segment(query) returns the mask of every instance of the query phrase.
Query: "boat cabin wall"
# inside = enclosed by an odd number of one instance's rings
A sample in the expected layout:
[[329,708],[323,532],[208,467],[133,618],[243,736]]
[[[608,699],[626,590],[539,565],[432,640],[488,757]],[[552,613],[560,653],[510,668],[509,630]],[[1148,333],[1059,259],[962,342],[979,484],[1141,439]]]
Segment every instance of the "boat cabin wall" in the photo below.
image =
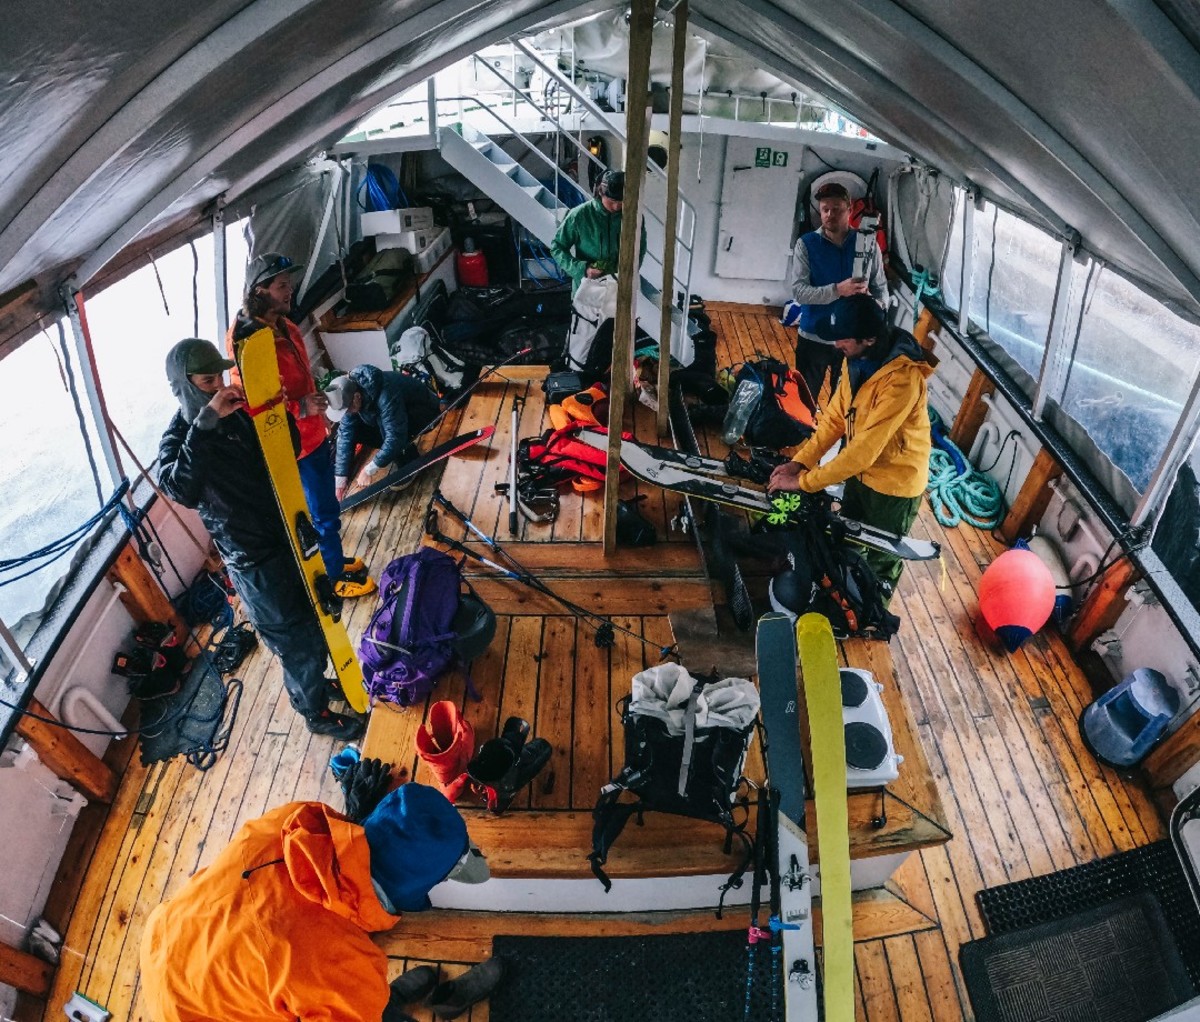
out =
[[[1182,710],[1170,729],[1181,727],[1200,696],[1200,664],[1174,622],[1145,583],[1137,583],[1127,594],[1125,607],[1115,625],[1091,644],[1115,683],[1142,666],[1160,671],[1177,690]],[[1064,475],[1052,481],[1049,503],[1036,528],[1037,534],[1049,539],[1059,554],[1072,586],[1073,610],[1089,587],[1086,581],[1114,557],[1113,533],[1101,520],[1077,486]],[[1021,492],[1041,444],[1009,400],[998,391],[985,397],[986,415],[968,454],[972,464],[991,475],[1001,487],[1009,507]],[[939,362],[938,370],[929,380],[930,403],[949,427],[962,405],[976,365],[952,332],[942,329],[930,333]],[[912,328],[911,291],[900,294],[899,325]]]
[[[772,173],[787,174],[794,185],[778,205],[735,209],[726,188],[727,178],[744,157],[730,151],[738,145],[738,137],[714,131],[710,133],[684,132],[681,137],[680,191],[696,212],[690,291],[709,300],[781,306],[791,297],[791,252],[798,235],[810,229],[806,204],[812,181],[833,169],[852,172],[866,181],[877,168],[880,172],[875,197],[881,209],[887,206],[886,188],[890,173],[901,163],[899,152],[867,141],[839,139],[827,149],[796,141],[780,141],[778,131],[760,138],[746,137],[740,141],[751,146],[751,161],[756,147],[766,147],[776,161],[785,160]],[[372,154],[369,162],[383,164],[399,176],[415,171],[418,189],[448,193],[459,201],[477,200],[479,212],[490,211],[494,204],[434,151]],[[738,267],[718,266],[718,247],[733,231],[739,238],[778,235],[778,275],[772,278],[731,276]],[[492,136],[502,148],[536,178],[546,178],[547,166],[515,139]],[[649,215],[645,219],[648,253],[646,263],[653,284],[663,246],[663,224]],[[647,175],[644,200],[661,217],[665,208],[666,182],[657,175]],[[623,166],[624,146],[613,133],[595,131],[606,143],[610,166]],[[552,135],[538,137],[535,144],[551,159],[558,157]],[[575,179],[585,193],[590,193],[586,164],[581,160]],[[361,236],[361,220],[355,216],[346,243]],[[667,135],[654,129],[651,141],[664,144]],[[356,164],[355,188],[361,179],[361,164]],[[781,219],[789,225],[788,230],[778,231]],[[739,124],[739,128],[750,132],[754,126]]]
[[[21,947],[26,934],[42,912],[78,813],[88,800],[44,766],[24,739],[13,735],[0,755],[0,800],[8,826],[0,828],[0,859],[4,864],[4,883],[0,885],[0,943]],[[134,620],[113,583],[105,577],[88,598],[49,664],[37,688],[37,700],[59,719],[73,726],[103,731],[119,729],[130,698],[125,679],[110,672],[115,654],[128,647]],[[200,571],[204,559],[162,500],[156,500],[148,515],[181,575],[189,581]],[[114,739],[104,735],[76,734],[94,755],[103,756]],[[194,512],[176,507],[201,545],[208,545],[208,535]],[[164,557],[163,578],[168,597],[177,597],[183,588]],[[12,1005],[4,1003],[11,990],[0,985],[0,1017],[12,1018]],[[137,741],[132,736],[118,741]]]

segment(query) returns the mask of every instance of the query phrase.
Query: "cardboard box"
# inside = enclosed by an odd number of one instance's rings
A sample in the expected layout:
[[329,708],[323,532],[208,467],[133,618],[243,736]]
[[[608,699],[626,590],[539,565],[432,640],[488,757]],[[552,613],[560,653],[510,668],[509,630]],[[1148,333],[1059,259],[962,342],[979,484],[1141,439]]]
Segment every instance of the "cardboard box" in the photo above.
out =
[[393,235],[409,231],[422,231],[431,232],[434,227],[433,210],[429,207],[411,207],[411,208],[366,212],[361,214],[361,223],[364,236],[377,235]]

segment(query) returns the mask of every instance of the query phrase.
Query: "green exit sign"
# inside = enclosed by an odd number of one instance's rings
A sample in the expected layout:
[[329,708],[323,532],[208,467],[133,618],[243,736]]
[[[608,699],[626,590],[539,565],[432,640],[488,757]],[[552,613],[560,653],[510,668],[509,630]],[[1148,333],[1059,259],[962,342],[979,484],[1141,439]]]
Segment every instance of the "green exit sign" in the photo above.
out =
[[766,168],[772,166],[772,149],[769,147],[756,147],[755,168]]

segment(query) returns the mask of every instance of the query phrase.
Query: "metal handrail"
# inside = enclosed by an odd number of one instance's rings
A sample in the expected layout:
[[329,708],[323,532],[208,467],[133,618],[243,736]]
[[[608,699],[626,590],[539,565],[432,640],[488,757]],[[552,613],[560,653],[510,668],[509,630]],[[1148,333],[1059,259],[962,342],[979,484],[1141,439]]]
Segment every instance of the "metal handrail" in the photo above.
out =
[[[626,133],[583,91],[579,89],[570,78],[551,68],[535,51],[519,38],[514,38],[510,41],[549,77],[559,82],[590,113],[599,119],[605,127],[623,142],[627,141]],[[682,241],[686,249],[691,252],[691,242],[694,238],[695,209],[685,196],[680,195],[681,207],[690,214],[693,237]],[[653,161],[647,160],[647,168],[665,182],[667,173]]]
[[[530,92],[523,92],[495,66],[486,60],[479,59],[476,64],[485,68],[516,95],[518,94],[549,123],[554,125],[560,135],[565,136],[577,150],[598,167],[607,169],[587,148],[569,132],[564,130],[558,118],[535,101]],[[532,58],[545,75],[561,84],[619,138],[624,141],[625,136],[583,92],[567,79],[553,71],[520,41],[513,40],[514,45]],[[680,196],[681,207],[689,214],[690,237],[680,237],[678,232],[674,240],[687,254],[687,277],[677,271],[672,276],[672,290],[676,283],[682,286],[686,301],[690,294],[690,275],[692,267],[695,220],[695,210],[684,197]],[[665,218],[649,207],[643,207],[643,212],[665,228]],[[666,180],[664,171],[650,160],[646,165]],[[661,267],[664,261],[651,253],[647,253]],[[561,172],[555,164],[556,181]],[[545,158],[541,151],[534,148],[540,157]],[[664,236],[664,244],[671,243]]]

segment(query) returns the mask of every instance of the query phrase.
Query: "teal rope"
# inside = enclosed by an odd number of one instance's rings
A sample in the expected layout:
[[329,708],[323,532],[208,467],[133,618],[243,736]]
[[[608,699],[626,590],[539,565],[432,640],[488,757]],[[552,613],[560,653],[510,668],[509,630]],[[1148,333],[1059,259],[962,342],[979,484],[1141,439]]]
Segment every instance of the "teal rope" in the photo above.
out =
[[[942,421],[932,407],[929,411],[935,439],[930,458],[930,478],[927,491],[936,520],[943,526],[954,527],[965,521],[976,528],[992,530],[1000,523],[1004,515],[1005,503],[1000,487],[990,476],[975,469],[958,447],[944,435]],[[960,472],[953,454],[956,454],[967,470]]]
[[918,314],[920,304],[925,297],[934,298],[939,298],[941,294],[936,274],[923,268],[918,268],[911,273],[911,283],[914,290],[913,315],[915,320]]

